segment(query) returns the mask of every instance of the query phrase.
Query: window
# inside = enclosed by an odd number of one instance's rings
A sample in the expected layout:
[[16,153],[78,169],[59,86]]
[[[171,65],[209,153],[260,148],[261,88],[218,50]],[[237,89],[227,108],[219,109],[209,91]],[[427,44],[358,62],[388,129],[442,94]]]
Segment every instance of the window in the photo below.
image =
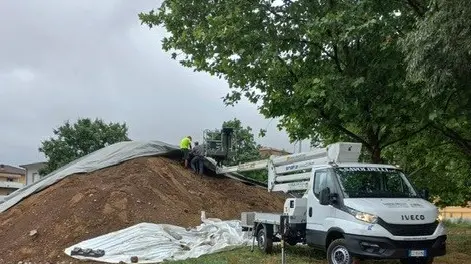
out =
[[319,195],[321,190],[327,187],[333,192],[334,190],[334,186],[335,186],[333,181],[331,175],[328,170],[319,170],[315,172],[314,184],[313,189],[314,194],[319,200]]
[[40,179],[40,175],[36,172],[32,173],[32,179],[33,183],[39,180]]
[[368,197],[377,198],[401,198],[418,197],[415,191],[403,173],[396,169],[372,167],[345,167],[336,169],[335,171],[339,178],[345,197],[356,198],[364,198]]
[[384,179],[386,187],[385,189],[390,191],[394,193],[403,193],[408,190],[405,189],[408,188],[404,185],[404,181],[399,177],[393,174],[385,174]]

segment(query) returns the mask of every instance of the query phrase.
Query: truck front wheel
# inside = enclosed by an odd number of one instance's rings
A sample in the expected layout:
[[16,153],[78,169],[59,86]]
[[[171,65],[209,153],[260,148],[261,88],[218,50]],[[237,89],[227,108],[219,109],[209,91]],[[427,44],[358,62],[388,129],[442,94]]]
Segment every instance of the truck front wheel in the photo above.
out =
[[264,252],[266,253],[270,253],[272,252],[273,244],[272,236],[268,235],[267,234],[266,226],[265,226],[259,230],[257,236],[258,247]]
[[342,238],[332,241],[327,250],[327,255],[328,263],[331,264],[352,264],[353,262],[353,257],[350,253],[345,245],[345,240]]

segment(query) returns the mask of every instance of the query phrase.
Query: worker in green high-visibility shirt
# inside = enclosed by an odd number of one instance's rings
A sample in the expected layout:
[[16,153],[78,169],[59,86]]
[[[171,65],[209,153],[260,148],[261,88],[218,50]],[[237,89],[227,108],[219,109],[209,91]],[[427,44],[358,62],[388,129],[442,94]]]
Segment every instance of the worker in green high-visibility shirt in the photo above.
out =
[[191,136],[187,136],[181,140],[180,143],[180,148],[182,152],[182,157],[184,161],[184,164],[185,168],[188,168],[189,153],[191,149],[191,144],[192,138]]

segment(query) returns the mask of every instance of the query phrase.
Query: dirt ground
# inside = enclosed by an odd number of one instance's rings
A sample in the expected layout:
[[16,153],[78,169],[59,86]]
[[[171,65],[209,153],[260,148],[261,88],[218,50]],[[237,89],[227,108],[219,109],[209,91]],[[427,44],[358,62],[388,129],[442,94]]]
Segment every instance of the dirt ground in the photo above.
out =
[[[206,176],[200,177],[185,169],[176,162],[162,157],[149,157],[130,160],[120,165],[85,174],[73,175],[46,189],[27,198],[7,211],[0,214],[0,263],[16,263],[20,261],[30,261],[34,263],[45,262],[85,263],[69,257],[63,253],[64,249],[76,243],[142,222],[163,223],[187,227],[199,225],[202,210],[206,211],[206,216],[224,219],[240,219],[240,213],[244,211],[255,211],[278,212],[282,211],[285,196],[278,194],[268,193],[266,189],[246,185],[231,179]],[[37,234],[32,236],[28,235],[31,230],[37,230]]]

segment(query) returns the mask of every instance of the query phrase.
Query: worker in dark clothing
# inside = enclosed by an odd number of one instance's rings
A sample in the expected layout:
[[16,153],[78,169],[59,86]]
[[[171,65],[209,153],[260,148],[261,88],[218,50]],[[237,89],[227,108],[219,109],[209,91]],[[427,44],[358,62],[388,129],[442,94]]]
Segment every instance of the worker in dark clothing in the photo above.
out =
[[203,174],[204,160],[204,146],[198,144],[200,143],[196,142],[195,141],[194,146],[191,151],[193,158],[192,158],[190,163],[191,167],[195,173],[197,173],[201,175]]

